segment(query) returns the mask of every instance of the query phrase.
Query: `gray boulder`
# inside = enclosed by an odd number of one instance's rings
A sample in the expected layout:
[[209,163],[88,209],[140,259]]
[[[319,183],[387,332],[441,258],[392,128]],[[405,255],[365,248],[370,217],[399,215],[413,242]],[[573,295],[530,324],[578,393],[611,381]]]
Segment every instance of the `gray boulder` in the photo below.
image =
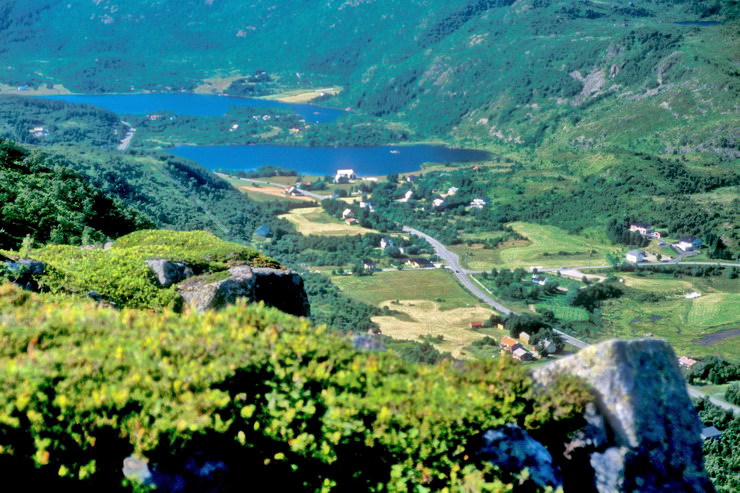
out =
[[44,262],[31,259],[21,259],[19,260],[6,260],[3,265],[8,274],[11,281],[22,288],[28,290],[35,291],[39,291],[39,286],[35,277],[44,273],[46,266]]
[[507,475],[516,474],[527,468],[530,480],[541,487],[549,486],[557,488],[562,485],[559,475],[550,453],[543,445],[532,438],[525,430],[514,424],[509,424],[502,427],[486,431],[482,436],[483,444],[477,452],[478,457],[485,459],[497,466]]
[[296,272],[267,268],[254,268],[242,265],[233,267],[228,270],[228,278],[215,281],[210,281],[208,277],[204,278],[193,278],[179,285],[178,291],[185,301],[201,312],[210,309],[219,309],[234,303],[237,299],[244,298],[252,302],[263,301],[267,306],[272,306],[292,315],[303,316],[310,316],[310,306],[304,287],[302,278]]
[[536,370],[533,376],[542,385],[551,384],[557,375],[574,375],[594,387],[596,410],[587,420],[591,429],[584,429],[584,437],[573,447],[584,446],[588,452],[595,490],[600,492],[633,491],[713,491],[703,467],[702,445],[699,435],[701,424],[687,393],[686,384],[679,370],[675,354],[665,341],[652,339],[630,341],[622,340],[609,341],[583,349],[578,353]]
[[162,259],[151,259],[146,262],[148,267],[154,274],[162,287],[168,287],[184,280],[194,275],[193,270],[185,264]]

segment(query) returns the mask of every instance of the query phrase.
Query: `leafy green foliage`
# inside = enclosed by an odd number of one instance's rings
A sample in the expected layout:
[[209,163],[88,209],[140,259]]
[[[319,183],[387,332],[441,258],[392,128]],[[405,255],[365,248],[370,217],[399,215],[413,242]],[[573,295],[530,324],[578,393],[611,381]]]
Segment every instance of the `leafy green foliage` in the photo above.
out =
[[0,225],[0,248],[17,248],[25,237],[30,235],[38,243],[66,243],[73,244],[101,242],[110,237],[114,238],[131,231],[153,225],[142,214],[106,194],[98,188],[86,182],[82,176],[68,167],[57,164],[46,155],[31,152],[6,140],[0,140],[0,214],[2,218]]
[[740,380],[740,364],[734,363],[717,356],[712,356],[701,360],[693,366],[689,371],[686,378],[690,382],[704,381],[714,384],[722,384],[733,381]]
[[706,399],[696,402],[696,408],[704,426],[716,426],[722,433],[722,439],[704,441],[704,448],[705,468],[713,484],[719,493],[731,493],[737,491],[740,486],[740,479],[736,473],[740,465],[740,417],[729,410],[723,409],[711,403]]
[[47,263],[47,270],[39,280],[42,287],[54,293],[68,293],[82,295],[90,291],[95,291],[105,298],[120,306],[139,307],[151,307],[176,306],[178,299],[175,287],[161,288],[145,262],[150,259],[163,259],[188,263],[196,273],[216,272],[225,270],[229,264],[244,264],[262,267],[278,267],[278,263],[249,248],[238,244],[225,242],[206,232],[183,232],[152,230],[143,230],[121,238],[109,249],[87,249],[70,246],[47,246],[32,252],[32,257]]
[[[117,115],[107,110],[93,106],[67,103],[60,101],[12,96],[0,96],[0,137],[8,138],[20,143],[43,145],[55,144],[64,142],[98,146],[114,146],[124,137],[125,127],[121,124]],[[34,132],[38,127],[43,130]]]
[[7,284],[0,288],[0,464],[24,476],[29,485],[60,486],[66,477],[80,480],[78,487],[109,491],[120,487],[120,461],[132,452],[147,459],[161,471],[171,470],[197,453],[222,464],[229,484],[243,483],[245,469],[278,488],[386,491],[472,487],[470,483],[502,487],[495,469],[465,453],[470,438],[488,428],[512,422],[536,429],[565,426],[591,398],[585,388],[569,378],[549,388],[536,390],[525,369],[503,357],[499,362],[469,363],[463,366],[413,366],[388,353],[358,353],[345,342],[304,321],[264,307],[240,305],[207,315],[116,311],[83,304],[50,304]]

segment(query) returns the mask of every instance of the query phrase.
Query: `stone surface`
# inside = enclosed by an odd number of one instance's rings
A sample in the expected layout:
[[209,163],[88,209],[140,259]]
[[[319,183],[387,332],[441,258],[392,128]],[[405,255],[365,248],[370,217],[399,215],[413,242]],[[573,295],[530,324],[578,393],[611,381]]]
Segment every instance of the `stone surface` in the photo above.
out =
[[244,298],[252,302],[263,301],[266,305],[275,307],[287,313],[299,316],[310,316],[310,307],[302,279],[296,272],[267,268],[254,268],[243,265],[230,268],[228,272],[229,278],[216,281],[210,281],[206,278],[194,278],[187,281],[178,286],[178,291],[185,301],[200,311],[212,309],[219,309],[233,303],[240,298]]
[[482,446],[478,451],[478,455],[499,467],[505,474],[514,474],[528,468],[530,479],[539,486],[550,486],[557,487],[561,485],[559,475],[553,463],[553,459],[549,451],[541,444],[528,435],[526,431],[514,424],[509,424],[502,427],[490,430],[484,433]]
[[[665,341],[650,339],[632,341],[622,340],[609,341],[583,349],[579,353],[555,362],[534,372],[535,380],[544,385],[551,383],[558,374],[572,375],[582,379],[593,387],[597,414],[588,419],[591,430],[585,429],[581,445],[589,451],[596,492],[626,491],[713,491],[703,467],[702,444],[699,436],[700,422],[688,395],[685,382],[679,370],[675,354]],[[603,423],[599,422],[598,413],[603,417]]]
[[21,259],[16,261],[8,260],[4,262],[4,266],[10,274],[12,282],[24,289],[34,291],[39,291],[39,285],[34,277],[44,273],[46,266],[44,262],[31,259]]
[[184,280],[194,275],[193,270],[185,264],[162,259],[151,259],[146,262],[148,267],[154,274],[162,287],[168,287]]

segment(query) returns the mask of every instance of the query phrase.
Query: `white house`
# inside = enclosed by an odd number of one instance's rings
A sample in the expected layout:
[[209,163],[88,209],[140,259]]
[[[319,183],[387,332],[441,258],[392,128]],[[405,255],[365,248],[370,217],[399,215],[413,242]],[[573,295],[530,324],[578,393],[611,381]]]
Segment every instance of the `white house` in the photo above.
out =
[[448,190],[446,195],[449,196],[455,195],[459,189],[460,188],[454,187],[450,187]]
[[365,208],[369,209],[370,212],[374,211],[374,207],[373,206],[370,202],[361,201],[359,202],[359,206],[361,209],[365,209]]
[[399,200],[402,202],[406,202],[412,198],[414,194],[415,193],[411,190],[409,190],[403,195],[405,196],[401,199]]
[[353,180],[357,178],[357,177],[353,169],[341,169],[337,170],[334,182],[337,183],[344,180]]
[[434,207],[439,208],[443,207],[445,203],[443,199],[439,198],[438,198],[433,201],[433,203]]
[[684,251],[693,251],[701,246],[701,241],[695,237],[689,236],[683,236],[675,245],[676,247]]
[[548,279],[548,278],[543,276],[537,275],[533,275],[532,278],[532,282],[539,285],[543,286],[547,283]]
[[342,213],[342,218],[345,219],[350,217],[354,217],[354,215],[351,209],[347,208]]
[[487,203],[485,199],[475,198],[477,199],[473,199],[470,203],[470,207],[476,209],[483,209]]
[[643,261],[645,257],[644,252],[637,250],[632,250],[628,252],[627,253],[625,257],[625,258],[627,262],[638,263]]
[[652,228],[648,224],[643,222],[638,221],[630,224],[630,231],[634,232],[638,232],[642,235],[646,235],[652,232]]
[[395,245],[394,241],[390,238],[389,237],[385,237],[380,240],[380,248],[383,249],[390,246],[391,247],[395,246]]

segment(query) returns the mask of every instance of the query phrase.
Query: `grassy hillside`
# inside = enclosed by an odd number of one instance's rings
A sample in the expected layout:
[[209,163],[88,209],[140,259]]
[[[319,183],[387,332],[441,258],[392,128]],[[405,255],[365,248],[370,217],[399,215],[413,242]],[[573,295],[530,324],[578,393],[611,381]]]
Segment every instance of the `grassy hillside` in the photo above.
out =
[[[255,85],[269,91],[341,84],[345,90],[328,103],[356,108],[365,113],[408,122],[419,134],[442,136],[504,149],[546,143],[548,158],[568,159],[561,153],[617,145],[653,152],[706,152],[733,156],[737,134],[737,3],[730,0],[668,1],[656,0],[581,2],[557,0],[472,0],[450,3],[439,0],[415,0],[401,3],[333,0],[321,4],[281,4],[260,0],[246,4],[232,0],[51,2],[44,0],[5,3],[0,27],[1,61],[8,67],[0,82],[35,87],[58,82],[76,91],[194,90],[197,86],[223,89],[219,78],[235,77],[234,94]],[[716,25],[678,25],[683,21],[720,22]]]

